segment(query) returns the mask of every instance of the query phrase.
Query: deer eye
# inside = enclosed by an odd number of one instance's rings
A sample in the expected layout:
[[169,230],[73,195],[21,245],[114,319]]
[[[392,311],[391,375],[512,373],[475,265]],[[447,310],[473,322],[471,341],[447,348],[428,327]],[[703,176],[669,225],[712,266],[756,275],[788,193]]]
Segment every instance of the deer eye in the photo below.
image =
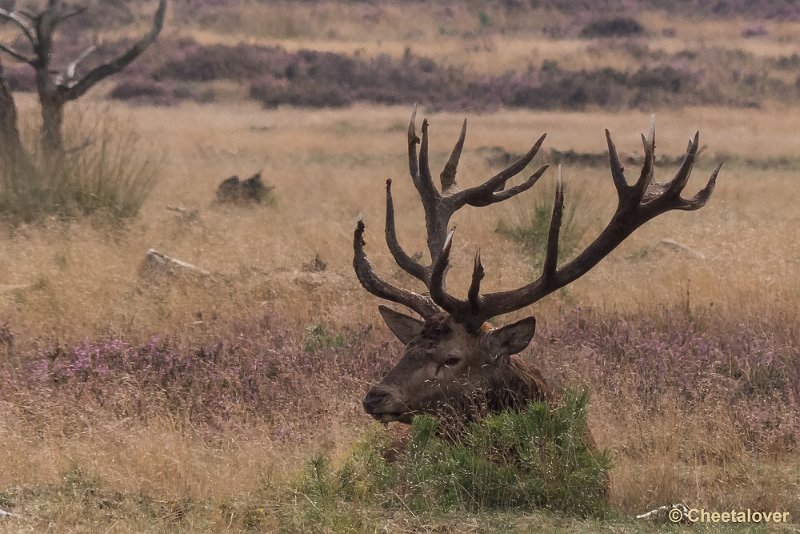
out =
[[448,368],[452,367],[456,365],[461,361],[460,357],[451,356],[446,360],[438,365],[436,371],[436,375],[440,374],[443,368]]

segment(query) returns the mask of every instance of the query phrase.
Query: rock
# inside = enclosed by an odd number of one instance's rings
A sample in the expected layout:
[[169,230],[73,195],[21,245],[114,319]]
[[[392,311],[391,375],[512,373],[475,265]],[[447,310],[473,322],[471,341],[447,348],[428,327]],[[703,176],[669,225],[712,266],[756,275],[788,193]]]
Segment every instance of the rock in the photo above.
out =
[[228,178],[221,183],[217,190],[217,201],[221,203],[261,203],[266,201],[274,190],[274,186],[267,185],[263,182],[260,172],[245,180],[240,180],[238,176],[234,175]]
[[327,263],[322,260],[319,254],[316,254],[314,258],[309,262],[302,265],[301,270],[308,273],[321,272],[325,271],[327,267]]
[[157,272],[171,274],[176,274],[181,273],[202,276],[209,276],[211,273],[192,264],[163,254],[151,248],[147,252],[139,270],[143,274]]
[[674,251],[680,252],[690,257],[701,260],[705,258],[704,254],[696,251],[687,246],[680,243],[672,239],[667,238],[660,240],[659,245]]

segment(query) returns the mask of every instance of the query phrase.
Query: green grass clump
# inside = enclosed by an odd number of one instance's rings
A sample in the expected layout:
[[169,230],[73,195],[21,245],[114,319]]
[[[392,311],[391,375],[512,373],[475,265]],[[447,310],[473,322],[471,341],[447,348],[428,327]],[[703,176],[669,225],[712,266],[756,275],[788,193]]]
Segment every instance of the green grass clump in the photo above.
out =
[[[540,267],[544,260],[553,210],[553,199],[555,195],[555,185],[546,183],[531,196],[530,202],[519,200],[513,203],[507,219],[503,219],[498,222],[496,232],[520,245],[534,267]],[[579,213],[585,214],[593,212],[586,196],[578,191],[566,197],[559,237],[560,257],[567,258],[574,252],[592,222],[585,217],[578,217]]]
[[317,520],[350,515],[346,512],[365,506],[386,510],[438,513],[459,510],[472,512],[487,511],[546,509],[579,517],[602,517],[608,510],[606,490],[610,460],[607,451],[590,451],[584,442],[588,393],[567,392],[563,403],[556,408],[540,402],[533,402],[522,412],[506,411],[469,424],[455,439],[444,437],[439,421],[429,416],[416,417],[407,441],[399,442],[378,427],[372,428],[354,448],[342,467],[334,471],[325,457],[315,458],[308,466],[299,489]]
[[345,336],[341,333],[333,332],[323,323],[315,323],[306,328],[306,338],[304,342],[304,350],[308,353],[317,353],[329,348],[339,349],[345,346],[346,341]]

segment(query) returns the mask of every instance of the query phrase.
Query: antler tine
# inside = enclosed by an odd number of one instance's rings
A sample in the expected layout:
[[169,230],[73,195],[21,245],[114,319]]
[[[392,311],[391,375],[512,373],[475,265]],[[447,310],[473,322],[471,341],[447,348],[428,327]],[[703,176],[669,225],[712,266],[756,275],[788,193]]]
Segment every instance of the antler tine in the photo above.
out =
[[419,189],[419,165],[417,155],[416,146],[420,141],[419,137],[416,135],[415,126],[417,108],[417,104],[414,104],[409,121],[407,137],[408,135],[408,147],[409,169],[412,180],[416,188]]
[[417,107],[415,103],[408,127],[408,144],[409,168],[413,183],[419,194],[425,213],[427,236],[427,243],[431,258],[435,259],[441,250],[445,236],[447,224],[454,210],[448,211],[442,209],[441,196],[433,184],[429,168],[428,157],[428,120],[423,120],[421,146],[418,158],[416,144],[421,142],[417,136],[415,124]]
[[679,195],[687,183],[689,179],[696,157],[699,147],[699,130],[689,142],[682,164],[671,181],[667,185],[667,195]]
[[719,163],[714,169],[706,186],[694,196],[690,199],[682,199],[677,208],[686,211],[693,211],[702,207],[706,204],[715,187],[717,176],[721,169],[723,163]]
[[354,253],[353,266],[360,283],[366,290],[377,297],[401,304],[415,311],[424,317],[430,317],[439,311],[438,307],[426,296],[393,286],[378,276],[375,272],[367,257],[364,249],[365,245],[364,237],[365,225],[359,218],[354,233]]
[[476,256],[472,280],[468,295],[468,301],[461,300],[447,293],[446,288],[446,277],[449,266],[449,259],[455,228],[453,228],[448,234],[441,252],[438,256],[432,267],[429,289],[432,300],[445,311],[470,330],[477,330],[484,321],[484,318],[480,311],[480,283],[484,275],[479,252]]
[[559,269],[557,265],[558,259],[558,240],[563,211],[563,187],[559,176],[543,272],[540,277],[519,289],[487,294],[482,296],[479,317],[484,318],[511,312],[532,304],[583,275],[612,251],[635,230],[658,215],[674,209],[689,211],[698,209],[706,204],[714,189],[721,164],[714,169],[707,185],[691,199],[684,199],[679,196],[687,182],[697,155],[699,144],[699,135],[695,134],[688,147],[684,159],[673,180],[666,184],[655,184],[653,177],[655,138],[654,123],[651,119],[649,135],[643,138],[645,160],[639,180],[632,186],[627,184],[619,157],[609,132],[606,130],[611,171],[619,198],[619,204],[610,222],[595,240],[579,255]]
[[624,175],[624,168],[620,161],[617,150],[613,141],[609,130],[605,128],[605,134],[609,152],[609,158],[612,176],[619,198],[626,196],[629,186]]
[[481,261],[480,248],[478,248],[475,255],[472,278],[471,284],[468,293],[468,301],[470,305],[470,311],[477,316],[480,310],[480,286],[485,274],[485,272]]
[[543,270],[543,276],[544,280],[551,280],[555,277],[557,266],[560,228],[562,223],[564,198],[561,171],[561,165],[558,165],[557,182],[553,209],[547,245],[546,254]]
[[423,202],[432,202],[440,196],[433,183],[431,172],[429,166],[429,138],[428,134],[429,124],[427,119],[424,119],[422,126],[422,137],[419,155],[420,179],[420,184],[421,188],[420,193],[423,198]]
[[443,195],[451,188],[456,185],[456,177],[457,169],[465,140],[467,128],[467,119],[464,119],[460,135],[444,168],[440,176],[441,188]]
[[651,115],[650,129],[647,137],[642,133],[641,138],[645,157],[640,176],[634,187],[636,192],[637,203],[645,194],[648,187],[652,182],[654,173],[655,147],[655,118]]
[[385,236],[388,248],[396,262],[401,268],[427,285],[430,277],[430,271],[415,260],[405,252],[399,243],[396,233],[394,214],[394,208],[391,190],[392,181],[389,177],[386,181],[386,205]]
[[491,178],[483,184],[457,193],[447,198],[451,198],[456,210],[466,204],[477,207],[483,207],[502,200],[504,198],[497,198],[492,195],[503,189],[507,181],[520,172],[529,164],[538,152],[545,139],[548,134],[543,134],[536,142],[527,153]]
[[494,203],[509,199],[531,188],[539,179],[549,167],[549,165],[545,165],[540,168],[523,183],[505,190],[493,193],[492,198]]
[[458,317],[460,305],[458,300],[447,293],[445,288],[446,284],[446,276],[449,265],[449,257],[453,238],[455,231],[454,227],[447,235],[441,252],[432,266],[429,288],[430,295],[434,302],[453,316]]

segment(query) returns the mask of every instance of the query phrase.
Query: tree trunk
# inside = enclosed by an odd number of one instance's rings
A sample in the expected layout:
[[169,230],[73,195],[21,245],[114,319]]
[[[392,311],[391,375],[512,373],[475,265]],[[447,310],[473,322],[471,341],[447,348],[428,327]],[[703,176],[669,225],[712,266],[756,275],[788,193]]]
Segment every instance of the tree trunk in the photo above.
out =
[[40,94],[42,119],[42,147],[45,158],[49,159],[54,156],[58,157],[64,153],[64,146],[62,133],[63,113],[64,103],[61,99],[48,95]]
[[5,78],[2,63],[0,63],[0,156],[6,162],[15,162],[19,157],[23,157],[23,151],[18,128],[17,109],[12,94]]

